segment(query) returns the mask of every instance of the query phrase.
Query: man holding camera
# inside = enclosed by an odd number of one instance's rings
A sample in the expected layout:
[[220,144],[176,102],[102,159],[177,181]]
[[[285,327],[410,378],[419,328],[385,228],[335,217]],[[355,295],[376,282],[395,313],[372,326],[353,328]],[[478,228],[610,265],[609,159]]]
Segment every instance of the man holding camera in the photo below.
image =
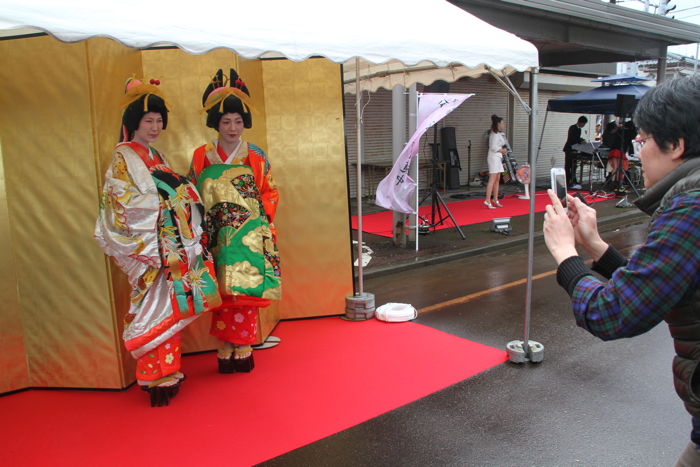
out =
[[[543,229],[547,247],[558,264],[557,281],[570,295],[577,324],[604,341],[640,335],[665,320],[673,337],[676,354],[672,366],[676,391],[692,418],[691,440],[676,464],[683,466],[700,465],[700,325],[700,157],[700,75],[664,82],[651,90],[642,98],[636,110],[634,120],[639,130],[640,154],[647,192],[634,203],[651,217],[648,235],[643,245],[628,259],[602,240],[597,230],[595,210],[569,195],[567,213],[553,192],[548,192],[553,204],[547,206]],[[577,243],[595,260],[590,270],[576,250]],[[593,276],[593,270],[607,279],[601,280]]]

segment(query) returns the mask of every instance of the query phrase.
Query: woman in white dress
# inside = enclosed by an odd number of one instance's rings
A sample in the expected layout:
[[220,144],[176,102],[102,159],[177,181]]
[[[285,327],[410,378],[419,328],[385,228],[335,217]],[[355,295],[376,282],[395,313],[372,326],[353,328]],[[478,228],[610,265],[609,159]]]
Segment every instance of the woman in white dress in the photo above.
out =
[[500,174],[504,171],[503,162],[503,156],[508,153],[506,147],[507,141],[504,133],[505,127],[505,121],[496,115],[491,115],[492,124],[489,133],[489,141],[487,159],[489,175],[484,203],[487,208],[492,209],[503,206],[498,199],[499,192]]

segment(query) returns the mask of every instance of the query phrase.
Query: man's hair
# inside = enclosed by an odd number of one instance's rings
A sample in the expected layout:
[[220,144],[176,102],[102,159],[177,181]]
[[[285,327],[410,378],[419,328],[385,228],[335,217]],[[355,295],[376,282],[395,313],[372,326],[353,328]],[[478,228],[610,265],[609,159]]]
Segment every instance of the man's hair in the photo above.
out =
[[588,121],[587,117],[583,116],[580,116],[577,122],[580,123],[586,124]]
[[678,78],[663,82],[650,90],[642,97],[635,111],[634,122],[640,130],[652,136],[659,148],[668,149],[682,138],[685,144],[684,159],[700,156],[700,75],[693,76]]

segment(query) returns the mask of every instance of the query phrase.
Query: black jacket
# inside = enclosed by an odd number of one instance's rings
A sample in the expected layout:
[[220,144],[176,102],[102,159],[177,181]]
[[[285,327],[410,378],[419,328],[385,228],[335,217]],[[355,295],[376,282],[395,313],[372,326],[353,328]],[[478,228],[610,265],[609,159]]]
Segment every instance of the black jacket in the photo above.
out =
[[581,129],[578,124],[574,124],[569,127],[567,138],[565,145],[563,149],[564,152],[572,152],[572,145],[580,143],[584,141],[581,138]]
[[604,132],[602,136],[602,146],[612,150],[615,149],[622,150],[622,139],[619,130],[615,132]]

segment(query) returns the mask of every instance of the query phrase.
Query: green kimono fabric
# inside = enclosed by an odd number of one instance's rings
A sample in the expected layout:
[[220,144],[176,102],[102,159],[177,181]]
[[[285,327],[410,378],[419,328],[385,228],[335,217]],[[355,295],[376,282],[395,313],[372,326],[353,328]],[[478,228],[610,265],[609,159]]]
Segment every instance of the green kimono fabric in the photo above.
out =
[[281,295],[281,287],[278,249],[273,238],[258,189],[255,184],[253,172],[249,166],[239,165],[216,164],[205,168],[198,177],[197,187],[204,203],[205,211],[205,223],[209,239],[209,248],[214,257],[221,296],[245,296],[279,300]]

